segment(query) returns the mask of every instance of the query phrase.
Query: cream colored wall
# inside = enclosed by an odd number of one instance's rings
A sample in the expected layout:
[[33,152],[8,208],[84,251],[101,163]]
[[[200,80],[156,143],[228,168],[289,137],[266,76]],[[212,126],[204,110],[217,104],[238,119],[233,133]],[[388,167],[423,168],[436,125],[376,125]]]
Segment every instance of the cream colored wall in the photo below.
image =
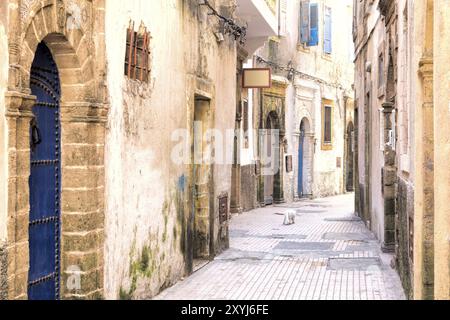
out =
[[[247,98],[248,102],[248,120],[249,122],[248,127],[250,131],[248,134],[248,142],[249,148],[244,148],[244,142],[245,144],[244,135],[244,130],[243,132],[244,125],[241,121],[241,148],[240,152],[241,152],[240,156],[241,166],[244,166],[253,164],[255,160],[255,154],[253,146],[255,145],[255,133],[252,129],[254,126],[253,120],[254,112],[254,95],[257,90],[251,89],[247,89],[248,94]],[[244,66],[244,68],[253,68],[253,61],[249,60]]]
[[[396,95],[398,113],[397,117],[398,121],[397,126],[398,130],[397,135],[398,143],[397,147],[398,165],[398,174],[413,183],[414,168],[412,155],[414,147],[414,113],[412,112],[414,103],[413,93],[415,89],[411,82],[414,77],[414,69],[412,65],[412,46],[414,39],[412,36],[412,26],[411,22],[413,18],[412,5],[408,0],[398,1],[398,31],[398,58],[397,97]],[[405,14],[407,14],[408,20],[405,20]]]
[[[284,185],[285,197],[287,201],[292,201],[296,195],[298,168],[298,153],[300,125],[303,118],[307,118],[313,134],[310,153],[313,163],[309,179],[313,181],[311,191],[315,197],[325,196],[342,193],[344,189],[343,173],[344,167],[344,136],[345,130],[344,95],[353,96],[352,84],[354,83],[353,44],[351,35],[352,27],[353,6],[352,1],[323,1],[316,1],[319,5],[319,46],[307,48],[299,47],[299,19],[300,1],[287,1],[287,35],[280,39],[278,54],[276,63],[285,66],[290,60],[295,69],[305,74],[313,76],[321,80],[317,81],[297,76],[295,81],[291,81],[286,92],[286,136],[288,143],[288,154],[293,155],[294,172],[288,173],[284,172]],[[322,150],[321,146],[322,136],[322,99],[329,99],[334,101],[333,123],[333,149],[329,151]],[[331,55],[323,54],[324,23],[323,19],[325,6],[332,8],[332,36],[333,42]],[[268,57],[268,44],[257,53],[260,55]],[[337,157],[341,158],[341,168],[337,168]],[[280,75],[286,77],[287,73],[283,71]],[[314,149],[314,139],[316,139],[316,144]]]
[[[370,181],[370,199],[364,198],[366,207],[370,200],[369,207],[371,223],[370,227],[380,241],[384,242],[384,204],[382,192],[382,178],[381,173],[384,166],[384,152],[381,147],[380,139],[380,134],[382,127],[380,116],[380,110],[384,101],[384,97],[379,97],[378,90],[379,77],[378,66],[379,56],[385,49],[385,22],[380,17],[380,13],[378,9],[378,1],[376,1],[366,10],[367,18],[367,29],[362,33],[363,28],[358,28],[358,36],[356,42],[357,62],[355,85],[359,107],[358,113],[359,119],[359,183],[364,185],[368,181]],[[369,120],[371,137],[369,142],[364,141],[366,133],[369,128],[364,127],[367,120],[365,118],[365,111],[367,100],[366,95],[369,90],[371,95]],[[370,143],[371,154],[366,154],[367,143]],[[365,167],[370,165],[369,177],[366,176],[366,171]],[[370,83],[363,85],[365,76]],[[360,25],[364,22],[359,21]]]
[[7,237],[7,157],[7,137],[6,130],[5,107],[5,94],[7,87],[9,57],[8,53],[7,28],[7,17],[8,11],[7,9],[8,1],[2,1],[0,4],[0,246]]
[[[170,159],[172,148],[179,142],[173,142],[170,135],[177,129],[188,129],[193,112],[193,83],[196,74],[201,73],[216,87],[212,95],[215,106],[215,128],[222,130],[234,128],[236,71],[235,42],[228,39],[218,47],[211,29],[198,31],[197,4],[181,2],[176,0],[160,1],[137,0],[126,2],[106,0],[106,38],[110,103],[106,148],[106,217],[105,266],[105,294],[107,298],[117,298],[120,290],[128,292],[134,281],[137,287],[134,295],[142,297],[156,294],[163,285],[169,285],[184,275],[184,261],[180,243],[181,234],[180,213],[185,214],[176,199],[183,196],[189,174],[186,166],[174,164]],[[137,28],[142,20],[151,33],[151,83],[140,87],[123,76],[124,65],[126,30],[130,19],[134,20]],[[216,195],[222,192],[229,192],[231,183],[231,171],[228,165],[214,167],[214,174]],[[151,272],[137,275],[130,266],[139,262],[143,251],[150,256]],[[203,12],[200,18],[206,26],[215,21]]]
[[[420,61],[423,55],[424,47],[424,40],[414,42],[412,64],[416,71],[416,75],[412,82],[417,85],[415,93],[415,106],[414,111],[415,115],[415,138],[414,143],[415,147],[414,166],[416,168],[415,183],[414,206],[415,210],[414,221],[414,249],[413,276],[414,298],[419,300],[422,295],[422,276],[423,262],[422,258],[423,254],[423,217],[422,217],[424,205],[423,200],[423,177],[421,168],[423,161],[423,144],[422,140],[423,132],[422,112],[423,106],[423,95],[420,76],[418,70]],[[414,31],[414,39],[425,39],[426,5],[426,1],[414,1],[413,17]]]
[[448,162],[450,155],[450,44],[450,5],[448,1],[436,0],[434,6],[434,74],[435,78],[434,95],[435,99],[434,106],[434,112],[435,126],[434,130],[435,138],[435,197],[435,227],[434,231],[435,261],[435,299],[439,299],[446,300],[450,299],[450,211],[449,203],[450,195],[450,173]]
[[[383,42],[387,41],[385,37],[386,32],[383,20],[378,19],[374,29],[373,35],[368,45],[369,49],[368,60],[372,65],[370,76],[372,88],[371,91],[371,117],[370,121],[371,129],[371,155],[370,159],[371,167],[370,177],[371,197],[370,208],[372,220],[371,223],[371,228],[375,233],[380,242],[384,243],[384,200],[382,192],[382,169],[384,166],[384,148],[381,139],[381,135],[383,131],[383,124],[380,115],[380,110],[384,101],[385,103],[385,97],[379,97],[378,91],[379,75],[378,68],[379,56],[385,49]],[[386,53],[384,53],[384,59],[386,59]],[[387,76],[384,75],[385,81]]]

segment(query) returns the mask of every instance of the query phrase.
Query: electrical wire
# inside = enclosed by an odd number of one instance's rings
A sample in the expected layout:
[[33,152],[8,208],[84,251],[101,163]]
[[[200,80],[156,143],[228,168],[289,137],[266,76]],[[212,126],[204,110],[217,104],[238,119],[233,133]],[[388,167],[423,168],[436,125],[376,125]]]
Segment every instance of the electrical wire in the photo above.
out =
[[203,2],[199,4],[205,6],[211,11],[207,14],[214,16],[220,20],[223,24],[223,29],[225,34],[232,35],[236,41],[239,39],[240,44],[243,45],[245,44],[247,32],[247,27],[239,26],[233,19],[222,16],[224,15],[219,14],[217,10],[210,4],[208,0],[202,0]]
[[292,81],[296,75],[303,79],[313,81],[319,84],[334,87],[338,89],[345,90],[345,89],[342,85],[334,83],[330,83],[324,80],[317,77],[312,76],[298,70],[292,67],[292,61],[286,66],[282,66],[274,62],[265,59],[257,55],[256,54],[255,58],[258,63],[264,64],[272,68],[272,69],[287,72],[287,78]]

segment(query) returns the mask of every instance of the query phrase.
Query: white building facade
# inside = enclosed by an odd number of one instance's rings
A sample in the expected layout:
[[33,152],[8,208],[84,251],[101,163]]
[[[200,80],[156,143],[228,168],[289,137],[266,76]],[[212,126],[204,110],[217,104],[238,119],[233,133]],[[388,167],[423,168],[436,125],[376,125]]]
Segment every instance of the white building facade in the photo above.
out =
[[[283,98],[284,104],[281,124],[280,161],[282,173],[279,182],[278,198],[275,202],[289,202],[304,198],[330,196],[353,190],[354,185],[353,108],[353,79],[354,75],[353,56],[352,24],[353,6],[352,1],[320,1],[282,1],[279,6],[279,15],[280,24],[277,37],[272,37],[254,56],[254,65],[258,67],[268,67],[272,69],[274,86],[278,88],[276,94]],[[254,95],[252,110],[257,112],[271,107],[260,100],[264,93]],[[267,119],[258,119],[264,123]]]

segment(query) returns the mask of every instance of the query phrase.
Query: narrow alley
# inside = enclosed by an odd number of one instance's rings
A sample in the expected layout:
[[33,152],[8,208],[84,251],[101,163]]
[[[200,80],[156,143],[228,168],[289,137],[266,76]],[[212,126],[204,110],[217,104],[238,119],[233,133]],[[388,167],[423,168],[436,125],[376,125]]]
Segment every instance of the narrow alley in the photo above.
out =
[[[353,213],[353,194],[346,195],[257,209],[232,218],[230,229],[230,248],[206,266],[172,287],[164,291],[154,299],[239,300],[399,300],[405,298],[398,275],[390,266],[392,255],[382,253],[378,242],[373,235]],[[288,226],[283,225],[283,213],[292,208],[297,212],[295,224]]]
[[450,169],[450,74],[450,1],[442,0],[0,0],[0,300],[157,300],[157,305],[172,300],[234,300],[450,300]]

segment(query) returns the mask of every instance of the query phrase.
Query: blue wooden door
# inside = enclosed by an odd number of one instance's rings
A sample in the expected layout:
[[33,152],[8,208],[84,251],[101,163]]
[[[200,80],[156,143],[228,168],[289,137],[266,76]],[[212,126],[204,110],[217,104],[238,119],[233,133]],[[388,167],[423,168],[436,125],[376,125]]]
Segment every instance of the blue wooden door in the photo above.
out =
[[305,132],[302,130],[300,134],[299,141],[299,146],[298,161],[299,159],[298,168],[298,197],[302,197],[304,193],[303,186],[303,172],[304,152],[304,146]]
[[48,300],[59,299],[60,269],[60,196],[61,192],[60,141],[60,87],[58,71],[51,52],[42,42],[38,47],[32,67],[30,85],[32,93],[38,98],[33,110],[34,118],[31,123],[30,136],[31,158],[31,174],[29,182],[30,190],[30,214],[29,233],[30,265],[28,283],[28,297],[32,300]]

